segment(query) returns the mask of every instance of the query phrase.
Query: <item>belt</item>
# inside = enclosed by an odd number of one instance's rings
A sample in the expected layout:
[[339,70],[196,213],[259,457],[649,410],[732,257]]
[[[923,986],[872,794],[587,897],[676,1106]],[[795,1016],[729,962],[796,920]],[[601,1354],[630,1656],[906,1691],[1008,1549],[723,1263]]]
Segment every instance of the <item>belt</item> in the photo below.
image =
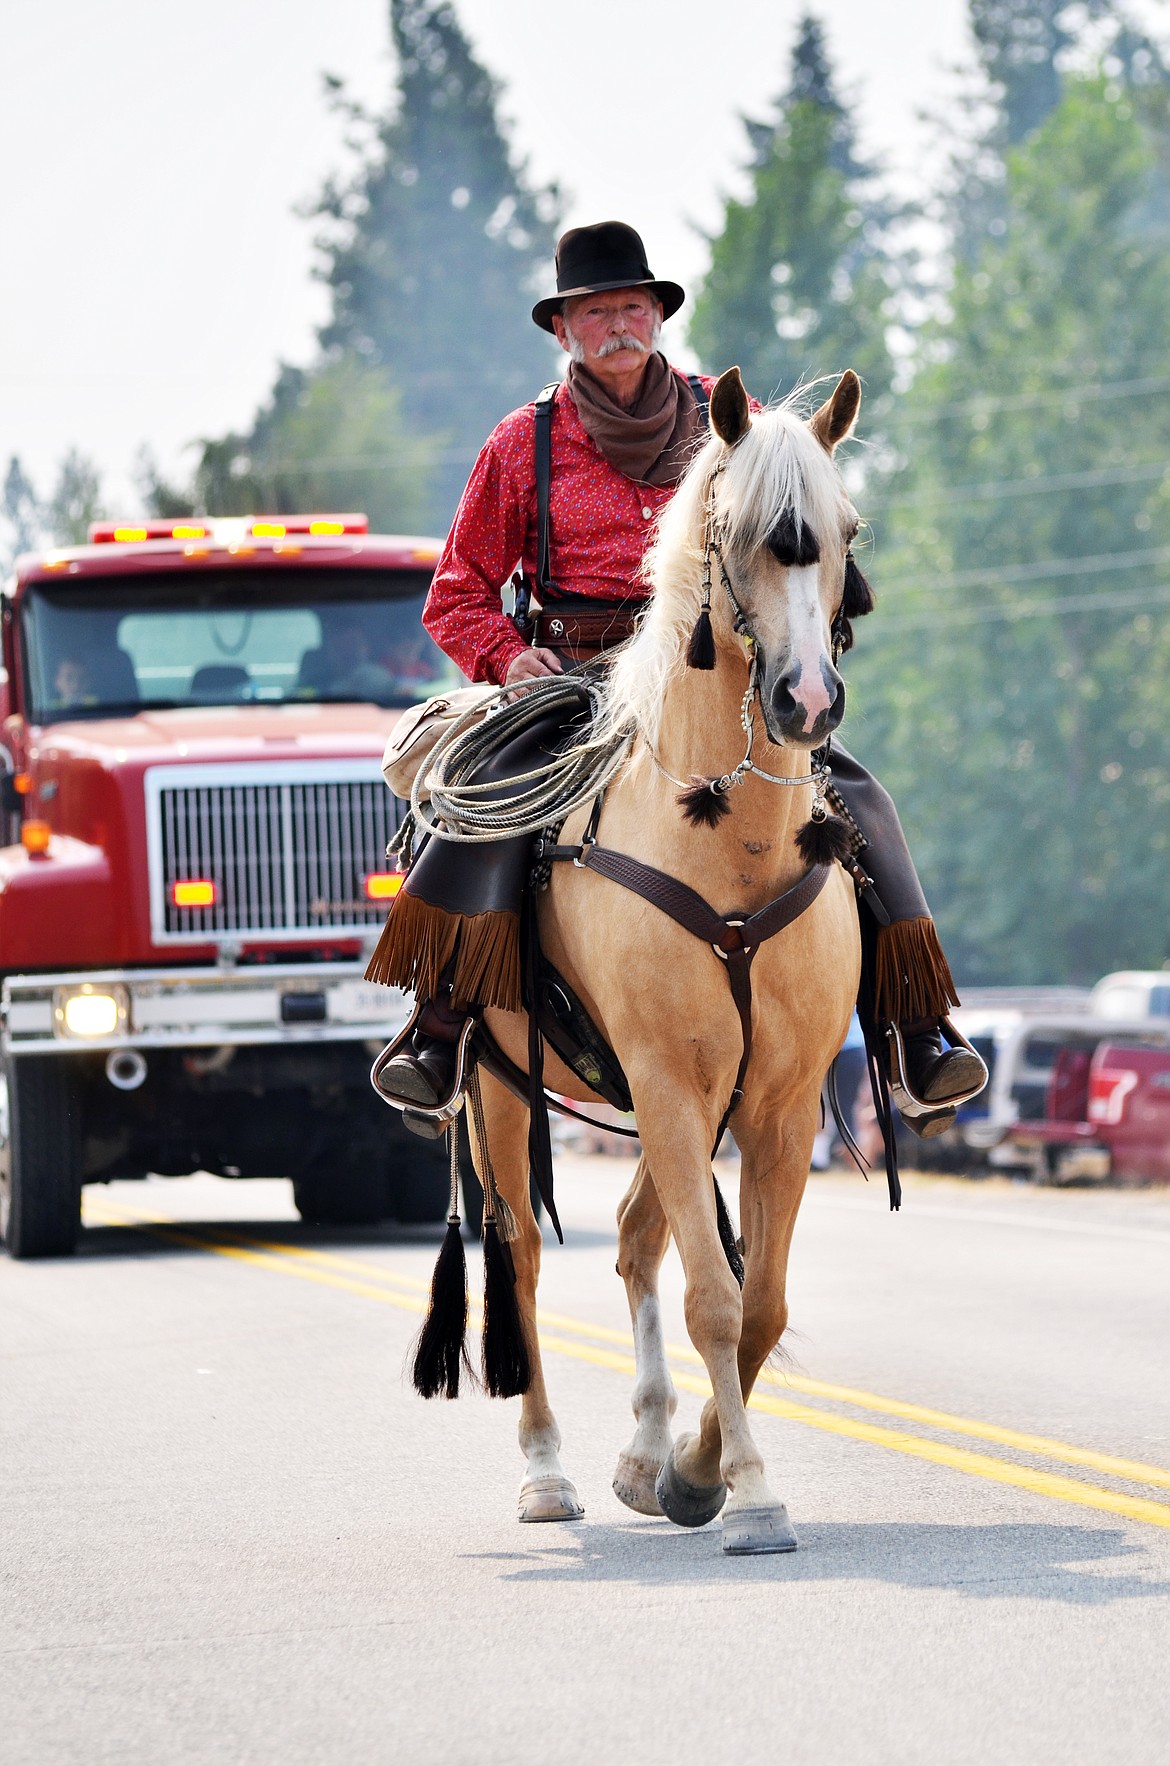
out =
[[646,603],[643,599],[611,601],[582,598],[571,602],[559,599],[537,612],[532,623],[532,642],[536,645],[570,653],[578,661],[616,646],[632,635],[637,617]]

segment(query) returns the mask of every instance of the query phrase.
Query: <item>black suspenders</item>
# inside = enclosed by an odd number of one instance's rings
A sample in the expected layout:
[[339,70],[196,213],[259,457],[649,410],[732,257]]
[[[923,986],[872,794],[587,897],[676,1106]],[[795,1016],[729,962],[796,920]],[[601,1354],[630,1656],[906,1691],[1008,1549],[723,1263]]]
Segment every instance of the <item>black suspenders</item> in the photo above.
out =
[[[550,574],[549,511],[551,480],[551,432],[553,405],[561,381],[554,381],[545,386],[535,402],[534,461],[537,503],[537,557],[535,587],[542,607],[560,594]],[[514,618],[521,635],[530,636],[530,607],[533,585],[526,577],[516,576]],[[686,379],[696,402],[703,427],[708,427],[708,396],[698,375],[687,374]]]

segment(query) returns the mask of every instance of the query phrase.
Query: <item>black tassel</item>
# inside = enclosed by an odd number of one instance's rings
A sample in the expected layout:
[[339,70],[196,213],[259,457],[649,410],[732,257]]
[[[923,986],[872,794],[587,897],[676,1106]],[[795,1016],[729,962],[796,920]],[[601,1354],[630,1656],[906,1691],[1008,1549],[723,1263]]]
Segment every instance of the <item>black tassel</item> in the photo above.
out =
[[515,1270],[510,1248],[500,1237],[494,1219],[486,1219],[483,1240],[485,1284],[482,1353],[483,1378],[486,1391],[492,1397],[506,1398],[526,1393],[531,1382],[531,1371],[515,1293]]
[[796,833],[797,848],[804,862],[810,867],[848,858],[852,851],[852,837],[848,826],[842,818],[830,815],[820,820],[810,819]]
[[727,1262],[740,1288],[744,1285],[745,1274],[744,1265],[740,1244],[735,1235],[727,1206],[717,1179],[713,1178],[719,1236]]
[[848,620],[867,615],[873,611],[876,605],[876,596],[870,584],[857,565],[851,552],[847,552],[846,558],[843,597],[841,611]]
[[714,781],[696,779],[690,788],[679,795],[675,800],[683,811],[685,819],[692,825],[714,828],[722,818],[730,813],[731,807],[726,794],[713,791],[711,787]]
[[433,1275],[430,1307],[416,1344],[412,1372],[413,1384],[422,1397],[429,1399],[441,1396],[451,1399],[458,1397],[461,1365],[471,1374],[465,1344],[468,1309],[467,1271],[458,1216],[449,1222]]
[[876,604],[876,597],[872,588],[854,560],[851,552],[847,552],[842,603],[833,625],[834,656],[838,657],[851,649],[854,641],[852,619],[872,613]]
[[716,655],[709,606],[704,602],[689,639],[686,655],[686,665],[690,668],[707,671],[714,670],[716,663]]

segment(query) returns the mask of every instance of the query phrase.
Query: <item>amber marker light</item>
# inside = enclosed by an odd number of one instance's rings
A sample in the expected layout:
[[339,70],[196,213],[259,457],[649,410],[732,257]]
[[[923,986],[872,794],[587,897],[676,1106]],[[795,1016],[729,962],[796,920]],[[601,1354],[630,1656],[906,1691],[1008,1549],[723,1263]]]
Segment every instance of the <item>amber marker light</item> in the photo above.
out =
[[405,873],[391,872],[369,873],[364,880],[364,887],[367,898],[372,901],[390,900],[397,896],[405,880]]
[[217,899],[217,887],[214,881],[209,879],[185,879],[175,881],[170,887],[170,896],[174,906],[182,909],[201,909],[213,906]]
[[50,844],[51,834],[50,824],[46,821],[35,819],[28,819],[23,822],[21,828],[21,844],[30,856],[44,856],[47,852]]
[[18,795],[25,796],[31,793],[33,786],[32,775],[26,771],[15,773],[13,780],[13,789]]

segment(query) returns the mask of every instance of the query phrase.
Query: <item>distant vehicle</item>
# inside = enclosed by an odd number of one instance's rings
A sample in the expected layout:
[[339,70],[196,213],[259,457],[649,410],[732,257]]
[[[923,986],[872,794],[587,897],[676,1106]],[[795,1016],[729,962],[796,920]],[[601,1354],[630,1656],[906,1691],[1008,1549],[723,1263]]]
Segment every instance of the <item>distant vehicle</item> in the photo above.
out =
[[371,1057],[406,1021],[404,996],[363,982],[364,963],[400,881],[384,853],[402,810],[381,779],[382,748],[400,709],[456,683],[454,669],[421,628],[420,612],[440,546],[434,539],[368,535],[364,516],[283,516],[97,526],[88,545],[22,557],[3,593],[0,717],[0,1229],[13,1256],[63,1255],[75,1246],[82,1184],[203,1168],[230,1177],[291,1175],[299,1211],[315,1221],[434,1220],[446,1214],[447,1178],[441,1150],[408,1135],[367,1082]]
[[1080,1051],[1087,1061],[1103,1040],[1129,1038],[1170,1047],[1170,1019],[1156,1020],[1144,1015],[1132,1018],[1110,1017],[1084,1010],[1043,1013],[981,1007],[964,1007],[955,1013],[956,1023],[988,1064],[990,1078],[983,1094],[964,1109],[954,1133],[971,1152],[994,1167],[1031,1170],[1036,1162],[1021,1157],[1021,1144],[1013,1132],[1018,1124],[1044,1122],[1054,1073],[1064,1053]]
[[1124,971],[1108,974],[1097,983],[1090,996],[1090,1009],[1096,1015],[1107,1018],[1132,1020],[1141,1017],[1170,1018],[1170,972],[1160,971]]
[[1029,1158],[1037,1176],[1060,1181],[1083,1177],[1170,1182],[1170,1047],[1102,1040],[1091,1053],[1079,1046],[1061,1050],[1051,1076],[1043,1121],[1021,1121],[1010,1131],[1008,1141],[1017,1157]]

